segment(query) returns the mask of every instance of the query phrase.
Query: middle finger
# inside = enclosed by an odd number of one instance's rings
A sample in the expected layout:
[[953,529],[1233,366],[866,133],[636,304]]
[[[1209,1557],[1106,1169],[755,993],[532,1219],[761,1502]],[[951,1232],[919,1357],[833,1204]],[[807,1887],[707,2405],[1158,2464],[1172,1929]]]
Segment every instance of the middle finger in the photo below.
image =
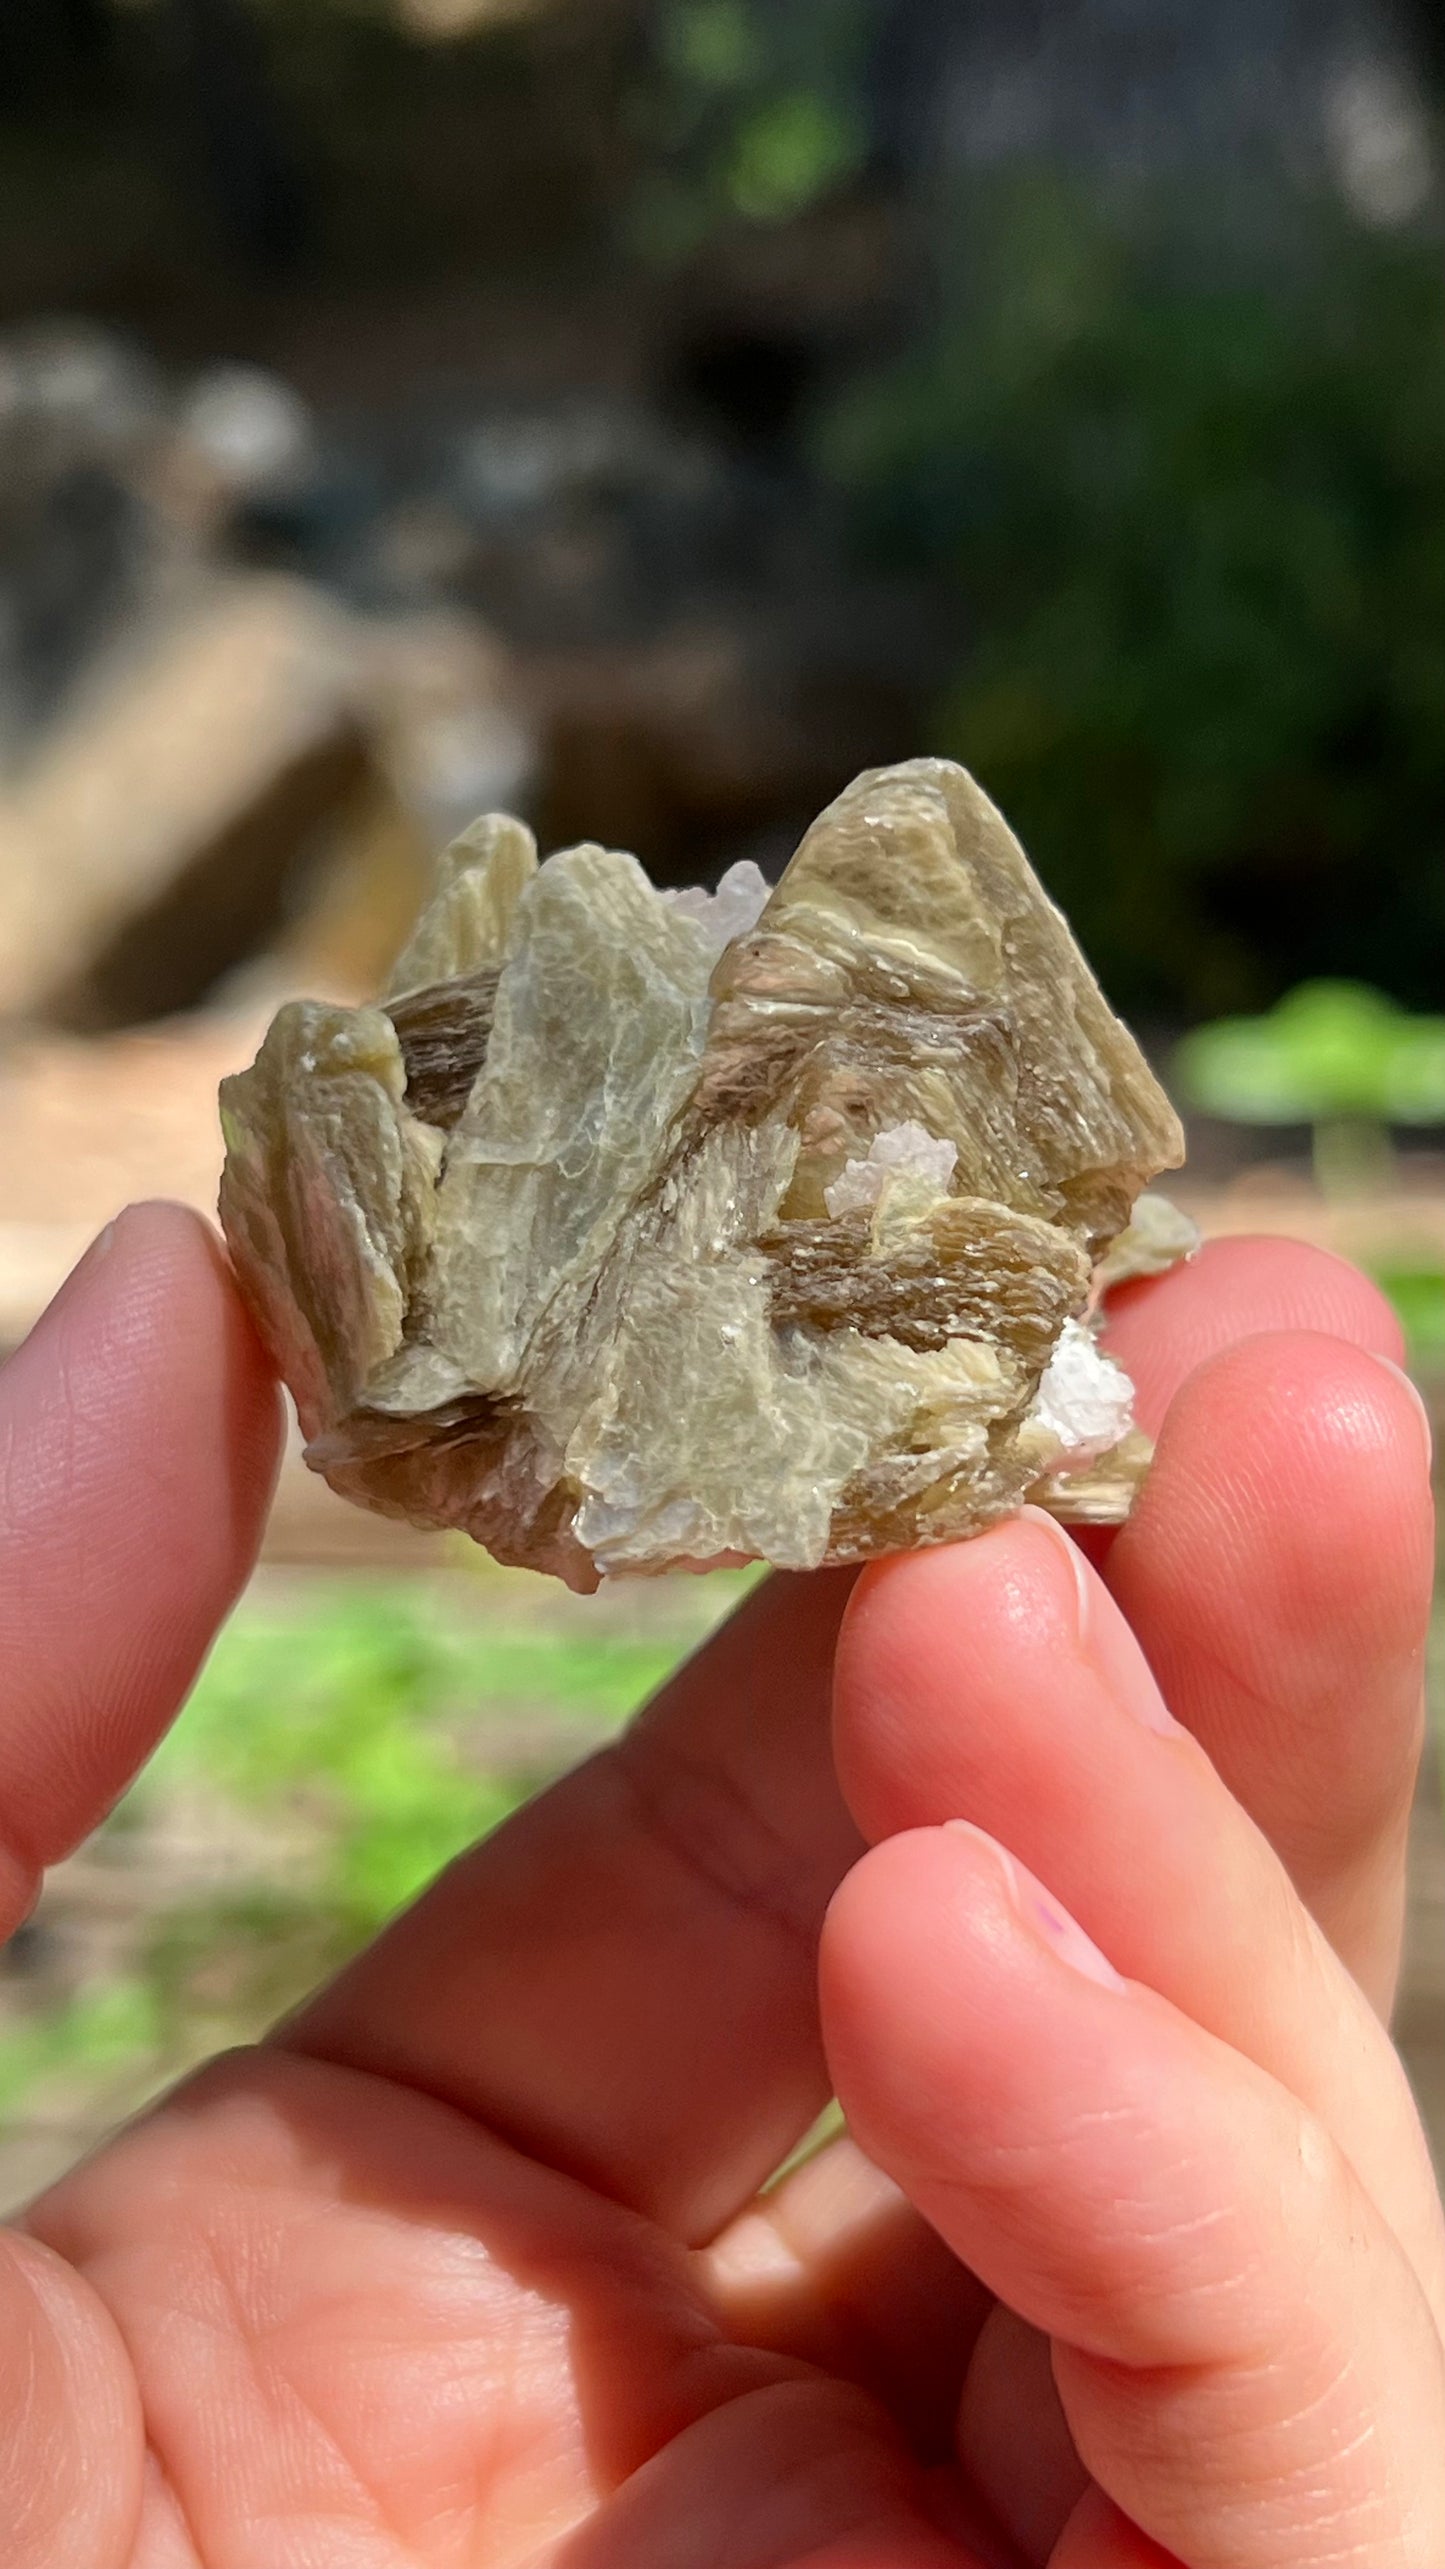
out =
[[[1052,1522],[1033,1514],[953,1551],[880,1566],[859,1586],[839,1644],[836,1727],[840,1768],[858,1822],[872,1842],[947,1820],[969,1820],[1003,1842],[1045,1880],[1127,1975],[1144,1978],[1196,2022],[1277,2079],[1323,2120],[1445,2303],[1437,2199],[1427,2153],[1400,2064],[1367,2001],[1301,1908],[1268,1841],[1230,1793],[1198,1743],[1171,1718],[1141,1651],[1102,1582]],[[1275,1371],[1349,1386],[1350,1433],[1368,1461],[1392,1451],[1394,1477],[1422,1476],[1417,1424],[1404,1389],[1372,1358],[1321,1339],[1278,1339]],[[1367,1719],[1374,1670],[1363,1653],[1354,1675]],[[1326,1500],[1347,1515],[1352,1494],[1347,1464]],[[1290,1457],[1286,1441],[1275,1459],[1287,1506]],[[1227,1634],[1233,1600],[1219,1592],[1215,1620]]]

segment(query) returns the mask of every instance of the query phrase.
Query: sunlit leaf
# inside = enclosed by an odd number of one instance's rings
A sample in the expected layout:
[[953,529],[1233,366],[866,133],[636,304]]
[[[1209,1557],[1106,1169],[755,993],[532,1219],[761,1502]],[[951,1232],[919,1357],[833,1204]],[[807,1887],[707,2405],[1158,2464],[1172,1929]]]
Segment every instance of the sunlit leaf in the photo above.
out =
[[1175,1075],[1185,1100],[1216,1116],[1246,1123],[1292,1123],[1351,1117],[1380,1122],[1445,1122],[1445,1019],[1416,1018],[1364,984],[1335,981],[1302,985],[1261,1018],[1221,1020],[1186,1037],[1175,1054]]
[[736,138],[729,174],[729,193],[738,211],[752,221],[774,221],[798,214],[843,180],[857,164],[861,140],[855,123],[840,107],[813,91],[800,91],[770,100],[749,119]]

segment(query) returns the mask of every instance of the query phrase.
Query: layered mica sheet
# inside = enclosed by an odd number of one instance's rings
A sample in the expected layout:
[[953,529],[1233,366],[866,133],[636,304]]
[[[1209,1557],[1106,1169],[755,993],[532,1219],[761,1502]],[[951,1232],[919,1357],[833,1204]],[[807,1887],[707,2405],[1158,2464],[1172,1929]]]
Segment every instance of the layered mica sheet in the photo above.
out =
[[222,1217],[239,1273],[298,1404],[311,1462],[348,1496],[426,1526],[462,1526],[496,1554],[592,1588],[599,1576],[739,1554],[797,1568],[965,1535],[1034,1496],[1078,1517],[1122,1515],[1147,1449],[1128,1429],[1127,1388],[1084,1326],[1101,1260],[1123,1273],[1167,1262],[1186,1242],[1152,1198],[1120,1244],[1140,1187],[1182,1155],[1178,1121],[1000,817],[961,768],[924,760],[863,776],[813,825],[776,890],[737,867],[716,896],[660,894],[632,857],[586,845],[538,862],[529,833],[507,818],[483,820],[457,844],[382,1002],[356,1011],[300,1002],[281,1011],[252,1070],[225,1083]]

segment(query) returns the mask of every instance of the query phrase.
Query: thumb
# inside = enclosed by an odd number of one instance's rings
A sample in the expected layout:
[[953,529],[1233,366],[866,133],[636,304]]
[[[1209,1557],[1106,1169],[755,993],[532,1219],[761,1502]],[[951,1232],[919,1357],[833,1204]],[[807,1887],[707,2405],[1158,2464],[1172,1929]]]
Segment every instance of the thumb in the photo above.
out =
[[186,1208],[158,1204],[133,1207],[101,1236],[0,1375],[0,1940],[28,1910],[42,1869],[70,1850],[103,1816],[173,1717],[253,1561],[278,1457],[281,1413],[268,1367],[213,1234]]

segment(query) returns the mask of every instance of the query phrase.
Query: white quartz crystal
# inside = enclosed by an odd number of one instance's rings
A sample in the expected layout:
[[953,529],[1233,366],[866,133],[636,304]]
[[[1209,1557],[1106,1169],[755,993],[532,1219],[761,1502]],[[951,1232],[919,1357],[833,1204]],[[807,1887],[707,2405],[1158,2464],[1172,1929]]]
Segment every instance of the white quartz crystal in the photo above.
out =
[[1133,1426],[1133,1387],[1126,1373],[1103,1352],[1089,1328],[1079,1320],[1067,1320],[1040,1382],[1030,1420],[1056,1439],[1062,1450],[1062,1467],[1089,1463],[1122,1441]]
[[933,1197],[946,1194],[959,1156],[956,1143],[935,1137],[917,1122],[910,1121],[882,1130],[873,1139],[866,1159],[850,1159],[837,1179],[823,1191],[828,1213],[834,1219],[855,1211],[874,1211],[890,1183],[897,1178],[915,1178]]
[[749,933],[756,925],[769,898],[772,887],[753,860],[740,860],[728,868],[711,894],[704,886],[665,892],[661,895],[676,914],[693,920],[702,928],[711,948],[720,955],[736,939]]

